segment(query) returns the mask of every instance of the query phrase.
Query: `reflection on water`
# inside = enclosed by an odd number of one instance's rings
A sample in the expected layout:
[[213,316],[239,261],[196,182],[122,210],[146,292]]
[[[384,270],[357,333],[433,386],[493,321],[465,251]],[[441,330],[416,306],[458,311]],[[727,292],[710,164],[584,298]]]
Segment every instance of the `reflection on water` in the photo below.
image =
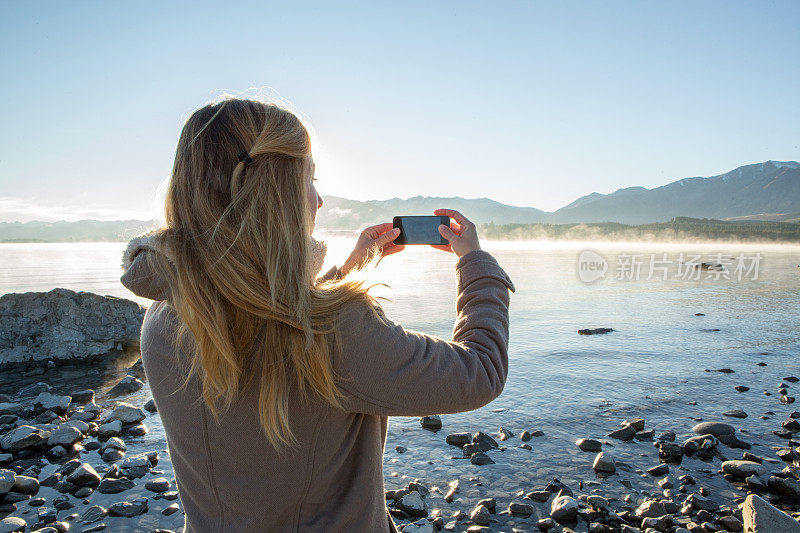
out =
[[[571,483],[594,478],[590,460],[573,445],[575,438],[605,436],[625,417],[640,416],[655,430],[672,430],[685,439],[696,419],[719,419],[722,410],[742,408],[751,416],[736,422],[759,455],[774,455],[769,446],[783,444],[771,432],[791,409],[761,391],[773,391],[783,376],[800,373],[797,356],[800,318],[800,248],[791,246],[606,243],[484,242],[517,286],[511,297],[510,371],[504,393],[488,406],[469,413],[442,415],[444,429],[436,433],[421,429],[416,418],[392,417],[385,461],[387,488],[398,488],[417,476],[442,487],[457,477],[463,481],[458,499],[465,507],[479,496],[498,496],[498,507],[519,489],[530,490],[556,475]],[[0,244],[0,293],[51,289],[57,286],[143,300],[135,297],[119,284],[119,265],[124,243],[79,244]],[[455,256],[430,248],[408,246],[404,252],[384,258],[373,277],[391,288],[375,287],[376,294],[391,298],[383,304],[389,318],[409,328],[450,339],[455,317]],[[629,281],[615,279],[612,264],[606,278],[589,285],[578,280],[576,261],[580,252],[590,247],[611,260],[621,253],[666,254],[697,253],[707,257],[717,254],[762,254],[758,280],[657,279]],[[444,443],[446,433],[464,431],[496,432],[501,424],[516,434],[503,452],[491,452],[497,464],[480,468],[459,457],[461,451]],[[617,457],[641,469],[658,462],[651,443],[635,442],[615,447]],[[355,237],[324,236],[329,246],[325,269],[346,259]],[[610,479],[609,492],[631,492],[618,481],[626,478],[643,494],[658,488],[632,471]],[[518,448],[520,431],[542,429],[546,436],[532,440],[533,451]],[[609,335],[579,336],[578,328],[612,327]],[[164,442],[162,427],[151,427],[150,441]],[[730,484],[716,487],[716,496],[734,497]],[[705,369],[734,368],[735,374],[707,373]],[[780,415],[765,421],[758,416],[772,409]],[[751,392],[737,393],[734,385],[749,385]],[[393,450],[398,443],[409,449],[401,455]],[[476,488],[469,478],[476,477],[484,484]]]

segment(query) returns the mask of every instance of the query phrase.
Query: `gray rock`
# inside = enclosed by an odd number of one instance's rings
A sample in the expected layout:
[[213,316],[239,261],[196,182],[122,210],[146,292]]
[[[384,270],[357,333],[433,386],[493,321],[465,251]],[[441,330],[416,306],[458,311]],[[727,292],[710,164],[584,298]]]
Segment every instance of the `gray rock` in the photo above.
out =
[[707,511],[711,512],[715,511],[720,507],[716,503],[709,499],[704,497],[699,494],[694,493],[687,498],[685,503],[692,506],[694,509]]
[[98,437],[102,439],[121,435],[123,423],[119,420],[115,420],[105,424],[100,425],[98,428]]
[[482,526],[489,526],[491,522],[491,518],[489,510],[483,505],[477,505],[470,514],[470,519],[476,524]]
[[432,415],[430,416],[424,416],[420,418],[421,426],[425,429],[433,430],[435,431],[441,429],[442,425],[441,418],[437,415]]
[[463,432],[461,433],[454,433],[447,435],[446,440],[447,444],[462,447],[472,441],[472,433]]
[[129,479],[123,478],[106,478],[101,481],[97,489],[97,491],[103,494],[116,494],[135,487],[135,483]]
[[85,524],[89,524],[97,522],[101,520],[106,517],[107,513],[106,509],[98,505],[93,505],[87,509],[81,516],[81,521]]
[[170,481],[163,477],[157,477],[146,482],[145,487],[148,490],[152,492],[161,493],[168,491],[170,488]]
[[48,445],[53,446],[60,445],[65,446],[69,446],[83,438],[83,436],[80,430],[71,426],[63,425],[52,431],[48,439]]
[[612,474],[616,471],[616,467],[613,459],[607,452],[601,452],[596,455],[593,465],[593,468],[596,472],[608,474]]
[[0,415],[13,415],[22,409],[22,404],[16,403],[2,402],[4,403],[0,403]]
[[513,502],[509,504],[508,510],[510,514],[515,515],[526,517],[532,515],[534,510],[532,506],[528,504],[516,502]]
[[0,496],[1,496],[10,491],[14,485],[15,479],[15,474],[13,471],[5,469],[0,469]]
[[101,450],[114,449],[124,451],[127,449],[125,442],[121,439],[117,437],[110,437],[102,446]]
[[157,407],[153,399],[150,399],[145,403],[144,408],[147,411],[151,413],[156,413],[157,411]]
[[95,394],[94,390],[90,389],[87,389],[75,392],[70,395],[73,402],[81,404],[85,404],[93,401]]
[[783,478],[775,476],[770,476],[768,480],[768,487],[773,492],[796,502],[800,502],[800,484],[795,478]]
[[664,506],[661,502],[654,500],[646,500],[635,511],[636,516],[643,518],[658,518],[667,514],[667,512]]
[[627,425],[623,427],[608,434],[609,437],[620,440],[625,441],[633,440],[636,434],[636,430],[631,425]]
[[48,292],[9,293],[0,297],[0,367],[34,363],[44,366],[48,361],[79,360],[85,361],[100,358],[112,352],[118,353],[117,346],[138,346],[141,327],[146,308],[130,300],[59,288]]
[[49,410],[61,415],[65,414],[72,400],[70,396],[62,395],[55,395],[48,392],[41,392],[34,400],[34,406],[36,409]]
[[129,375],[125,377],[111,389],[108,393],[111,396],[117,396],[129,394],[139,391],[144,387],[144,383],[134,376]]
[[724,473],[742,478],[746,478],[752,476],[763,476],[766,472],[766,468],[761,464],[754,462],[742,460],[733,460],[723,462],[721,466]]
[[800,533],[800,524],[789,515],[776,508],[759,496],[750,494],[741,505],[744,529],[747,533]]
[[470,461],[472,464],[479,465],[496,464],[488,455],[483,452],[476,452],[470,456]]
[[102,451],[101,456],[102,460],[107,463],[112,463],[122,459],[126,455],[123,451],[113,448],[109,448]]
[[477,431],[473,436],[473,443],[477,444],[482,451],[488,451],[493,448],[499,448],[498,443],[490,436],[482,431]]
[[728,424],[720,422],[703,422],[696,425],[692,428],[695,433],[699,435],[711,434],[718,438],[721,435],[730,435],[735,434],[735,428]]
[[116,421],[120,421],[123,424],[134,424],[140,422],[145,419],[147,415],[144,410],[128,403],[122,402],[118,402],[110,415],[106,418],[105,423]]
[[17,475],[15,478],[14,485],[12,490],[24,494],[36,494],[39,490],[40,485],[37,478],[21,475]]
[[0,438],[0,447],[4,450],[14,452],[25,449],[39,446],[45,444],[49,438],[50,432],[28,425],[23,425],[9,431]]
[[[162,514],[166,516],[169,516],[173,514],[178,511],[179,511],[179,507],[178,504],[174,503],[168,506],[162,510]],[[431,533],[433,533],[433,530],[431,530]]]
[[6,517],[0,521],[0,533],[12,533],[21,532],[25,530],[27,526],[26,521],[18,517]]
[[80,487],[95,487],[100,483],[101,479],[99,475],[89,463],[81,463],[73,472],[68,475],[67,480],[68,482]]
[[602,448],[602,444],[600,441],[593,439],[583,438],[576,441],[576,445],[583,451],[588,452],[600,452]]
[[399,509],[413,516],[426,516],[428,513],[426,505],[418,491],[411,491],[410,493],[403,495],[400,499],[395,502],[395,506]]
[[498,436],[499,440],[504,441],[515,436],[513,432],[512,432],[506,428],[501,426],[498,431]]
[[551,504],[550,514],[553,519],[559,522],[574,522],[576,519],[579,506],[578,502],[570,496],[562,495],[555,498]]
[[148,509],[148,498],[138,498],[130,502],[121,502],[111,505],[108,509],[108,514],[111,516],[134,517],[146,513]]
[[731,410],[725,411],[722,413],[724,417],[725,416],[743,419],[748,417],[747,413],[740,409],[734,409],[736,410]]

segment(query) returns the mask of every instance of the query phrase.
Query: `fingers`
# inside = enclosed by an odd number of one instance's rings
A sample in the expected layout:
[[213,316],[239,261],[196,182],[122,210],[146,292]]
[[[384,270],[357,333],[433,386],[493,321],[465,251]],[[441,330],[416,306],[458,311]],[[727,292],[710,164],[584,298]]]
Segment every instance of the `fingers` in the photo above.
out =
[[382,255],[385,256],[400,252],[405,249],[405,245],[388,244],[382,248]]
[[447,240],[452,243],[453,240],[459,236],[449,227],[442,224],[438,226],[439,233]]
[[399,236],[400,232],[400,228],[394,228],[387,231],[379,236],[375,239],[373,244],[377,245],[382,247],[390,243]]
[[387,222],[365,228],[362,232],[362,234],[367,236],[371,239],[376,239],[381,235],[393,229],[393,222]]
[[447,209],[436,209],[433,214],[440,215],[444,215],[448,216],[456,221],[461,228],[469,227],[473,224],[466,217],[459,212],[455,210]]

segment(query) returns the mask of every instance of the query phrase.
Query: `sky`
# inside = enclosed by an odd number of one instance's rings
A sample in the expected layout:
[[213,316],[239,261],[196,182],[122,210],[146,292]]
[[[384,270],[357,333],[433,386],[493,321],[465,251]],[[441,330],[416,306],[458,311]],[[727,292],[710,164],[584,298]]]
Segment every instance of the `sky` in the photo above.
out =
[[163,216],[163,196],[181,126],[193,111],[223,93],[266,94],[291,106],[311,124],[319,144],[315,152],[319,193],[361,200],[421,196],[487,197],[507,204],[555,210],[586,194],[637,185],[652,188],[684,177],[717,175],[745,164],[773,160],[800,160],[800,2],[705,1],[701,2],[345,2],[0,2],[0,98],[4,102],[0,135],[0,221],[154,218]]

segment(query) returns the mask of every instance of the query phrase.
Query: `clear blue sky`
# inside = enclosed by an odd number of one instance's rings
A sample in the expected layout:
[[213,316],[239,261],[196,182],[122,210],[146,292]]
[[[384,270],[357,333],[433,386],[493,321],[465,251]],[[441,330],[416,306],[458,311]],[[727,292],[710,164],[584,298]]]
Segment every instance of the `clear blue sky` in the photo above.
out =
[[753,161],[800,159],[800,2],[416,2],[388,3],[16,2],[1,1],[0,6],[0,95],[3,105],[0,133],[0,220],[148,217],[160,214],[155,190],[169,175],[179,130],[190,113],[224,90],[236,92],[252,87],[269,87],[300,109],[313,124],[323,150],[318,156],[319,191],[355,199],[425,196],[489,197],[505,203],[554,210],[585,194],[635,185],[654,187],[683,177],[715,175]]

